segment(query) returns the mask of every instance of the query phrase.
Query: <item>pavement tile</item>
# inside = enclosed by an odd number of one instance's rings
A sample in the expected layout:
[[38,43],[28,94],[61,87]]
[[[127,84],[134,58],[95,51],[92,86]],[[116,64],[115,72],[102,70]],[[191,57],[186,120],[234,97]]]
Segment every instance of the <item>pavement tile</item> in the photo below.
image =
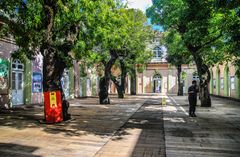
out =
[[36,156],[47,157],[51,156],[70,157],[74,156],[81,157],[92,157],[111,137],[128,119],[143,103],[146,100],[136,97],[133,99],[125,99],[118,102],[113,98],[114,102],[109,105],[98,105],[98,99],[94,98],[84,99],[75,99],[71,101],[69,110],[72,116],[72,120],[52,125],[48,125],[40,123],[37,121],[43,119],[43,108],[38,106],[32,106],[27,108],[23,106],[23,109],[15,110],[5,114],[0,114],[0,156]]
[[[147,94],[137,96],[128,96],[123,100],[112,98],[110,105],[98,105],[98,98],[78,99],[71,100],[69,110],[72,116],[70,121],[49,125],[39,123],[39,120],[43,119],[43,106],[26,106],[19,109],[0,113],[0,157],[104,157],[201,157],[240,157],[240,103],[235,101],[212,97],[212,108],[197,107],[197,118],[188,118],[188,102],[186,96],[167,96],[159,94]],[[160,102],[162,97],[166,97],[168,102],[166,106],[161,106]]]

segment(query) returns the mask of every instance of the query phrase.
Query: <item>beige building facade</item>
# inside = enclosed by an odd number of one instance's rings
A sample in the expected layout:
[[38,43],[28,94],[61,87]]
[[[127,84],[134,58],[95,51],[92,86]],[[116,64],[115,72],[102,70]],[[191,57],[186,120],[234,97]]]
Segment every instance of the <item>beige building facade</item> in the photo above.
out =
[[[137,92],[138,94],[149,93],[154,93],[173,94],[177,94],[178,90],[177,69],[166,62],[162,62],[156,63],[149,63],[147,66],[146,70],[142,73],[138,73],[137,76]],[[194,74],[196,70],[195,66],[182,65],[182,71],[184,72],[186,76],[183,80],[183,91],[186,95],[187,93],[188,86],[190,86],[194,76]]]
[[[178,90],[177,75],[177,71],[176,67],[172,66],[168,63],[166,59],[167,53],[167,49],[159,43],[160,39],[162,35],[161,33],[156,33],[156,37],[149,44],[147,48],[147,52],[152,52],[152,58],[148,63],[146,66],[145,70],[141,73],[137,73],[136,84],[136,94],[152,93],[173,94],[177,94]],[[196,67],[193,65],[182,65],[182,72],[186,75],[183,79],[183,90],[184,94],[187,94],[188,87],[190,86],[193,79],[195,79]],[[130,94],[130,79],[129,76],[126,80],[126,93]],[[110,88],[110,93],[116,93],[116,90],[112,83],[111,87]]]
[[210,87],[210,92],[211,94],[221,96],[235,98],[240,99],[240,78],[235,74],[236,72],[236,67],[235,67],[230,63],[224,63],[226,64],[218,65],[212,67],[211,72],[212,78],[211,76]]

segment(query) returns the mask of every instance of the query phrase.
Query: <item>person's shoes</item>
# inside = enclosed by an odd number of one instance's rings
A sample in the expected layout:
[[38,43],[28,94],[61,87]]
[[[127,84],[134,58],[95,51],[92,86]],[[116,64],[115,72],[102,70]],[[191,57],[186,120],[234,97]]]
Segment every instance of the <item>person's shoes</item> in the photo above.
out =
[[191,117],[197,117],[195,113],[191,115],[193,116]]
[[194,114],[189,114],[189,117],[198,117],[193,113]]

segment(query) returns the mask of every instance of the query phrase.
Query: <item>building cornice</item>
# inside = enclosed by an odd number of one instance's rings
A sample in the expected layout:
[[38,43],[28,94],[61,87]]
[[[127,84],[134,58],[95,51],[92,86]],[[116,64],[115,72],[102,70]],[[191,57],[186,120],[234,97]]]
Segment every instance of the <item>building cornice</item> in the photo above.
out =
[[0,42],[1,41],[12,44],[16,45],[16,43],[13,39],[9,38],[0,38]]

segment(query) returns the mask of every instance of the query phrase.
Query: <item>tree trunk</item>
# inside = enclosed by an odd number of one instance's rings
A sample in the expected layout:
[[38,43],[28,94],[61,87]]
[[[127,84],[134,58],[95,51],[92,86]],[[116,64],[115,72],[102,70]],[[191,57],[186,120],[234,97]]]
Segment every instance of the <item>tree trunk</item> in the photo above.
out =
[[99,89],[100,87],[99,98],[100,104],[110,104],[110,100],[108,96],[108,92],[109,80],[105,75],[104,77],[100,78]]
[[60,56],[58,56],[54,49],[50,48],[46,48],[48,49],[44,49],[42,55],[43,53],[43,91],[45,92],[60,91],[61,93],[62,105],[63,119],[66,120],[70,118],[70,114],[68,114],[68,110],[69,104],[65,97],[62,87],[61,83],[61,79],[63,72],[66,67],[66,65],[63,61]]
[[126,80],[127,71],[123,60],[120,60],[120,63],[121,67],[120,65],[121,69],[121,78],[120,91],[118,92],[120,92],[118,96],[120,98],[124,98],[125,90],[125,80],[126,82],[125,78]]
[[130,77],[130,94],[132,95],[136,95],[136,71],[135,67],[131,70]]
[[111,75],[111,79],[117,89],[118,97],[119,98],[124,98],[124,91],[123,93],[124,89],[123,87],[125,87],[122,85],[122,81],[121,84],[116,78],[116,77]]
[[99,87],[100,88],[99,95],[99,100],[100,104],[110,104],[110,101],[108,93],[109,86],[109,82],[111,77],[111,69],[115,62],[117,58],[117,51],[115,50],[110,50],[110,53],[111,57],[108,63],[105,64],[104,75],[104,77],[100,78],[100,82]]
[[196,64],[199,77],[200,81],[200,92],[199,94],[202,108],[203,107],[211,107],[211,100],[209,90],[210,77],[211,78],[209,69],[207,65],[203,63],[203,61],[201,57],[197,55],[197,51],[195,51],[191,49],[189,49],[193,56]]
[[118,98],[123,99],[124,98],[124,94],[121,84],[118,89],[117,87],[118,97]]
[[65,68],[66,68],[65,63],[60,59],[58,57],[54,51],[55,50],[47,49],[49,50],[45,50],[43,58],[43,88],[44,92],[53,91],[59,90],[62,91],[61,81],[61,77]]
[[[209,90],[210,77],[210,73],[209,69],[206,69],[206,71],[205,75],[206,75],[208,76],[203,76],[199,77],[200,79],[200,96],[201,106],[204,107],[211,107],[211,100]],[[205,64],[203,67],[206,66]]]
[[187,45],[186,45],[188,49],[191,53],[193,57],[196,64],[199,77],[200,81],[200,92],[199,94],[202,108],[203,107],[211,107],[211,101],[209,89],[210,78],[211,78],[210,72],[208,66],[205,64],[204,63],[201,57],[202,56],[199,56],[198,52],[200,49],[199,47],[195,47],[190,44],[189,44]]
[[211,107],[211,100],[208,87],[208,84],[203,84],[201,85],[200,86],[200,94],[201,92],[200,96],[201,106],[204,107]]
[[177,68],[178,84],[178,96],[182,96],[183,94],[183,85],[181,79],[181,75],[182,69],[181,65],[178,65]]

